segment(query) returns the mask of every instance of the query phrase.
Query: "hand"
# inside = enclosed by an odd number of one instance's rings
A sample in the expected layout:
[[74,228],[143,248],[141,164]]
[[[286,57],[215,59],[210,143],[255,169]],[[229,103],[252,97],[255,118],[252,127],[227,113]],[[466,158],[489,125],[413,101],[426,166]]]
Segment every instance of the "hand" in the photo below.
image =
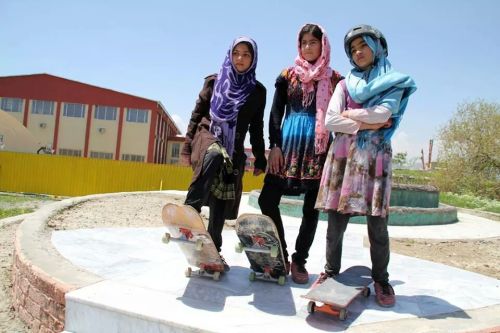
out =
[[341,116],[345,118],[349,118],[349,111],[343,111],[341,114]]
[[389,118],[384,124],[383,128],[390,128],[392,125],[392,118]]
[[381,128],[387,124],[385,123],[380,123],[370,124],[362,122],[361,123],[359,130],[378,130]]
[[280,148],[279,147],[276,147],[272,148],[269,154],[268,161],[268,172],[271,174],[279,174],[284,165],[284,161],[282,152]]
[[260,169],[254,168],[253,175],[254,176],[258,176],[264,172],[264,171]]
[[181,155],[180,164],[184,166],[191,166],[191,159],[190,155]]

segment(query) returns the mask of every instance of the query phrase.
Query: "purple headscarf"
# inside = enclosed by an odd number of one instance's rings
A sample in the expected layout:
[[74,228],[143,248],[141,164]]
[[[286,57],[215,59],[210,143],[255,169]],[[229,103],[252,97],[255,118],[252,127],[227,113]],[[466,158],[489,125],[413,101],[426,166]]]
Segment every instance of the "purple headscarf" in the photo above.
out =
[[[239,111],[255,88],[256,84],[257,47],[255,41],[248,37],[240,37],[234,40],[225,58],[224,62],[215,82],[213,93],[210,104],[210,111],[211,121],[210,130],[213,135],[218,138],[230,157],[234,150],[235,128],[238,114]],[[247,42],[252,46],[253,56],[252,63],[246,72],[240,74],[234,67],[232,61],[232,53],[234,48],[241,42]]]

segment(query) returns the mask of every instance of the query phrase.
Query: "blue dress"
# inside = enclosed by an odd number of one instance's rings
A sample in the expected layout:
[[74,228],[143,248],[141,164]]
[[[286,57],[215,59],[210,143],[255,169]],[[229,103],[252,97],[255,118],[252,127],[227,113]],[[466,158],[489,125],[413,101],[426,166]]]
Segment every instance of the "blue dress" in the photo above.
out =
[[[271,112],[270,125],[270,139],[271,147],[277,146],[281,147],[284,159],[285,168],[281,176],[287,179],[289,189],[304,190],[312,186],[317,187],[321,178],[323,167],[326,157],[326,152],[322,154],[315,154],[316,97],[307,107],[303,106],[302,99],[303,95],[302,84],[295,76],[290,74],[290,70],[286,69],[278,76],[275,85],[276,91]],[[335,73],[332,82],[340,80]]]

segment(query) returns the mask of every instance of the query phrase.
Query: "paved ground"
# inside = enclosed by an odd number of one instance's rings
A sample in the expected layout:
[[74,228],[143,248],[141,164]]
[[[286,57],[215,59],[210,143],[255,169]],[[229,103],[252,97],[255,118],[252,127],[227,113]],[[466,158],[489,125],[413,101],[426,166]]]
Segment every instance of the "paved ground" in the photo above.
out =
[[[424,332],[462,332],[482,330],[493,331],[500,330],[500,285],[499,280],[443,265],[394,254],[390,263],[391,280],[398,296],[397,307],[390,309],[380,309],[372,298],[356,300],[351,306],[349,319],[345,323],[320,314],[309,315],[306,310],[307,301],[301,297],[310,285],[303,286],[295,284],[289,278],[285,287],[263,282],[249,282],[247,278],[249,271],[245,255],[235,253],[233,249],[237,239],[233,231],[225,230],[223,252],[233,269],[218,282],[200,278],[187,279],[182,275],[187,264],[175,244],[164,245],[159,240],[165,229],[161,228],[130,228],[57,231],[53,234],[52,242],[59,252],[74,264],[102,277],[103,281],[70,293],[67,297],[67,330],[78,332],[165,332],[169,330],[188,331],[241,332],[278,326],[290,331],[349,331],[400,332],[404,330]],[[450,239],[491,237],[500,236],[500,223],[459,213],[461,222],[448,226],[390,227],[391,237],[445,238]],[[344,246],[344,267],[361,264],[370,265],[368,250],[362,245],[366,227],[361,225],[349,225]],[[308,267],[315,279],[324,264],[324,236],[327,224],[320,224],[315,242],[311,251]],[[299,219],[285,218],[287,239],[293,239],[298,231]],[[240,212],[258,212],[244,203]]]

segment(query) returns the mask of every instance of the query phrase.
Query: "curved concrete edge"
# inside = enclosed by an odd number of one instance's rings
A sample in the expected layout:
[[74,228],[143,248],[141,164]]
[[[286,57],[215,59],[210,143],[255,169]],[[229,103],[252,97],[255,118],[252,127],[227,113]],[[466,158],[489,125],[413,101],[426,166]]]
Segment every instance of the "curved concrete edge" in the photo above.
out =
[[[437,208],[424,208],[410,207],[392,206],[389,208],[390,216],[388,223],[391,226],[418,226],[423,225],[427,226],[436,225],[450,224],[458,222],[457,212],[456,207],[439,205]],[[302,217],[302,200],[286,198],[282,198],[279,207],[282,215],[294,217]],[[260,191],[250,191],[248,203],[253,207],[258,209],[258,199]],[[350,223],[358,224],[366,224],[366,220],[365,216],[351,216]],[[328,221],[328,213],[320,210],[319,219],[323,221]]]
[[51,230],[46,228],[47,221],[53,216],[64,210],[86,201],[108,197],[146,193],[168,193],[174,196],[184,196],[176,191],[141,191],[139,192],[125,192],[96,194],[80,197],[70,198],[49,204],[32,213],[16,216],[1,220],[1,225],[14,223],[22,221],[17,230],[14,245],[14,257],[12,266],[13,298],[13,304],[21,319],[30,327],[33,332],[60,332],[64,330],[65,312],[66,305],[65,294],[70,291],[77,289],[102,281],[101,277],[75,266],[63,257],[59,253],[53,246],[51,240]]
[[183,194],[167,191],[149,191],[145,192],[126,192],[99,194],[67,199],[49,204],[32,213],[1,220],[2,224],[10,224],[22,221],[16,232],[12,273],[13,287],[13,305],[22,320],[30,327],[33,332],[60,332],[64,330],[65,314],[65,293],[102,281],[101,277],[75,266],[61,256],[53,246],[51,240],[51,230],[46,228],[46,224],[49,219],[61,211],[86,201],[107,197],[146,193],[169,193],[174,196]]
[[[466,208],[456,207],[457,211],[461,213],[464,213],[481,217],[489,219],[495,221],[500,221],[500,214],[492,212],[482,211],[471,209]],[[441,204],[441,205],[449,207],[455,207],[453,206],[447,205],[445,204]]]
[[364,332],[379,333],[396,333],[408,331],[409,328],[414,329],[418,327],[417,332],[447,332],[476,333],[491,333],[500,332],[500,326],[498,326],[498,314],[500,310],[500,305],[493,305],[491,306],[482,308],[432,316],[425,317],[401,319],[392,321],[390,323],[384,322],[373,323],[351,327],[347,331],[350,333],[360,333]]
[[4,218],[5,219],[0,219],[0,227],[3,227],[8,226],[12,224],[20,223],[22,221],[26,218],[32,215],[34,213],[28,213],[26,214],[18,215],[10,217]]

